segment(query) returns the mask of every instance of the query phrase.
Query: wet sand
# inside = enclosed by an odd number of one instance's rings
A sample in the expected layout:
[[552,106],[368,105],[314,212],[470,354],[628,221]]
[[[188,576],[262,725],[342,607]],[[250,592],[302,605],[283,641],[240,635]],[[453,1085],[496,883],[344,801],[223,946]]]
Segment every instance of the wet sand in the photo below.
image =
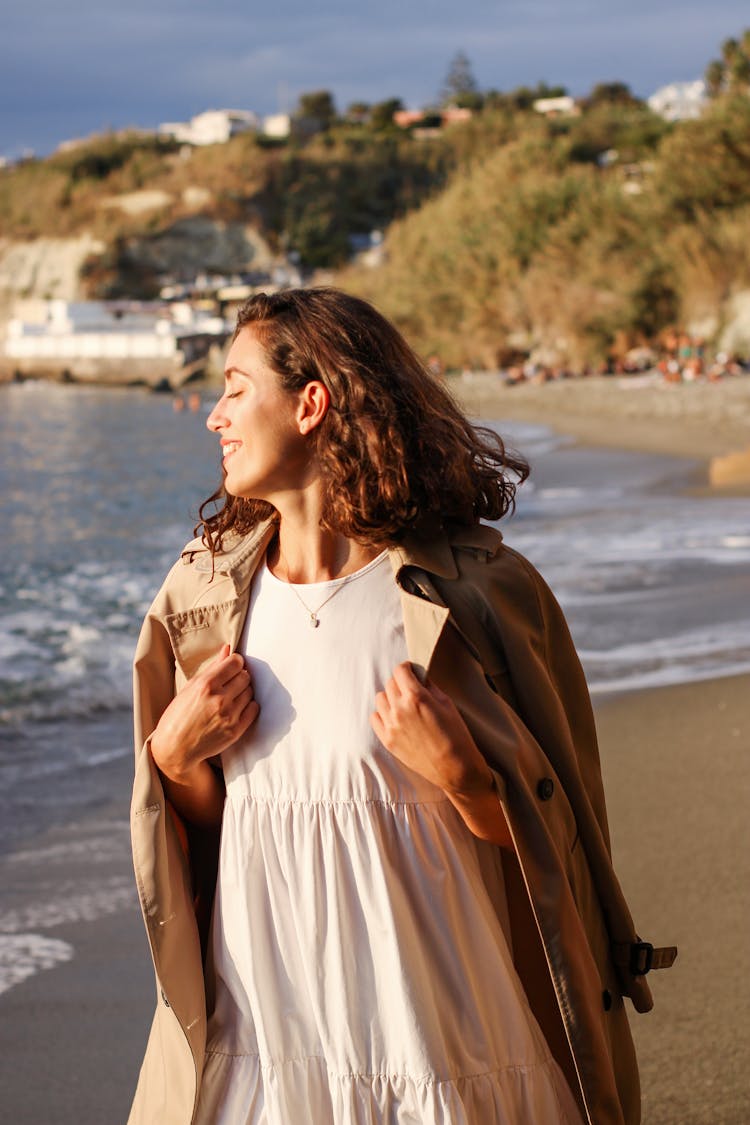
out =
[[[695,474],[695,487],[708,487],[708,465],[712,458],[739,451],[750,450],[750,376],[735,376],[716,384],[699,382],[675,385],[648,382],[638,377],[594,377],[556,381],[543,384],[525,383],[513,387],[501,382],[497,375],[489,372],[449,378],[448,385],[469,413],[478,418],[505,419],[541,423],[576,438],[583,445],[600,446],[693,459],[699,463]],[[750,460],[746,480],[721,491],[750,494]]]

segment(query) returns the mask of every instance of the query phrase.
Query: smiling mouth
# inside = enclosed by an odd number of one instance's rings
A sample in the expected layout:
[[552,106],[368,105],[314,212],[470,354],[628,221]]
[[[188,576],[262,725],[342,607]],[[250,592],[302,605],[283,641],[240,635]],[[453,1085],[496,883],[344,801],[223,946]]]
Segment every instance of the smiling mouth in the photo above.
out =
[[241,443],[237,441],[235,442],[229,442],[224,445],[223,450],[223,459],[226,461],[236,450],[240,448]]

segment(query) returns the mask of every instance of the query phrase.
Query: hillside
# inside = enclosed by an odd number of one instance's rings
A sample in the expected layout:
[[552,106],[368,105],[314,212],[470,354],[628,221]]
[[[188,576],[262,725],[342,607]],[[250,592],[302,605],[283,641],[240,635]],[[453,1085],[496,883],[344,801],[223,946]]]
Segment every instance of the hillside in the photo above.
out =
[[[81,246],[81,239],[89,243],[83,279],[89,294],[100,296],[153,296],[164,274],[187,278],[200,271],[235,272],[267,267],[269,262],[291,252],[305,269],[337,267],[350,258],[350,236],[383,228],[442,185],[472,134],[470,129],[457,140],[449,133],[426,145],[397,129],[366,130],[343,126],[305,142],[274,146],[251,134],[241,135],[224,144],[195,149],[137,133],[100,137],[40,161],[31,161],[0,172],[0,254],[45,238],[47,255],[71,250],[58,240]],[[11,283],[0,261],[0,288]]]
[[[543,118],[525,103],[501,96],[468,121],[435,133],[339,122],[318,136],[279,147],[247,134],[207,148],[185,148],[149,135],[104,136],[52,156],[0,171],[0,308],[16,296],[154,296],[167,278],[190,279],[202,272],[260,274],[290,256],[315,280],[316,270],[369,297],[398,322],[424,354],[437,353],[448,366],[494,366],[530,352],[551,365],[597,365],[675,324],[731,349],[750,350],[750,263],[746,251],[750,229],[750,100],[745,94],[720,93],[700,119],[669,126],[616,83],[592,94],[579,116]],[[385,229],[384,263],[376,269],[348,265],[353,236]]]
[[598,364],[634,345],[652,340],[670,326],[681,325],[708,341],[750,354],[750,98],[719,98],[701,118],[668,128],[654,121],[643,107],[602,106],[574,121],[530,121],[520,135],[478,159],[454,178],[440,195],[390,228],[385,245],[385,264],[377,271],[347,270],[343,283],[373,300],[403,328],[424,354],[436,353],[450,366],[496,366],[532,349],[543,363],[579,367]]

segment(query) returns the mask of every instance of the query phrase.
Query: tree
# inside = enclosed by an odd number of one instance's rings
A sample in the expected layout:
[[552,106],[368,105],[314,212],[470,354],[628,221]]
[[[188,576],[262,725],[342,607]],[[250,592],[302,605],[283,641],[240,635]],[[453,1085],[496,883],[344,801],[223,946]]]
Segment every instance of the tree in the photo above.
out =
[[586,107],[590,108],[594,106],[603,104],[616,105],[634,105],[639,103],[639,99],[634,96],[626,83],[616,81],[596,84],[591,91],[586,100]]
[[446,76],[440,98],[442,105],[454,105],[469,108],[481,108],[482,98],[468,56],[460,49],[453,58]]
[[705,72],[704,78],[708,95],[711,98],[716,98],[723,92],[726,76],[724,63],[718,59],[714,59],[708,65]]
[[370,124],[373,129],[377,131],[389,128],[393,123],[394,114],[398,111],[403,109],[403,101],[399,98],[391,98],[372,105],[370,115]]
[[509,110],[514,112],[530,110],[538,99],[563,97],[567,95],[567,87],[560,85],[549,86],[545,81],[539,81],[535,87],[520,86],[509,92],[505,93],[493,90],[487,92],[485,99],[485,105],[489,107]]
[[334,100],[330,91],[323,90],[300,94],[295,117],[310,122],[316,122],[321,129],[328,129],[336,118],[336,110]]
[[368,120],[370,115],[371,107],[369,103],[362,101],[354,101],[348,105],[344,116],[349,123],[362,124]]
[[704,76],[709,97],[716,98],[725,93],[750,93],[750,29],[746,29],[740,39],[730,38],[724,41],[721,47],[721,58],[712,60],[707,66]]

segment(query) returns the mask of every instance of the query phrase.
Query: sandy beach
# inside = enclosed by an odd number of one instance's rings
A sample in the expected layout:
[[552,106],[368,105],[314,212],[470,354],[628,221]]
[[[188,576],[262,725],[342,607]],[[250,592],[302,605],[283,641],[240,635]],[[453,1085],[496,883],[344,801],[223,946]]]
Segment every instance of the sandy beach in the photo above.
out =
[[[631,1019],[641,1064],[644,1125],[742,1125],[750,1119],[750,1085],[747,1068],[750,986],[743,968],[750,917],[750,850],[746,806],[750,797],[748,678],[739,676],[597,698],[596,706],[615,857],[640,933],[655,944],[678,944],[681,951],[674,969],[652,975],[655,1011]],[[127,823],[132,758],[125,756],[113,763],[110,798],[92,798],[84,812],[26,836],[0,857],[4,927],[21,941],[41,935],[50,947],[29,946],[33,972],[0,994],[0,1070],[5,1116],[16,1125],[121,1125],[125,1120],[152,1014],[153,980],[132,878]],[[459,391],[471,414],[487,418],[511,418],[548,424],[589,444],[672,454],[694,462],[696,486],[706,485],[708,459],[750,443],[750,378],[715,386],[619,388],[617,379],[503,388],[490,376],[460,380]]]
[[710,459],[740,451],[748,451],[746,479],[734,491],[750,492],[750,376],[729,377],[718,383],[697,382],[672,385],[644,376],[578,378],[542,383],[504,384],[496,373],[480,372],[449,378],[449,385],[471,416],[543,423],[572,436],[585,445],[600,446],[693,459],[703,463],[695,475],[695,486],[708,485]]
[[750,794],[748,677],[740,676],[624,695],[598,704],[597,717],[616,865],[641,935],[655,944],[678,944],[679,958],[671,970],[652,973],[650,980],[655,1000],[653,1012],[630,1018],[640,1061],[644,1125],[739,1125],[750,1120],[750,1085],[747,1072],[750,984],[744,970],[750,914],[750,851],[746,809]]

